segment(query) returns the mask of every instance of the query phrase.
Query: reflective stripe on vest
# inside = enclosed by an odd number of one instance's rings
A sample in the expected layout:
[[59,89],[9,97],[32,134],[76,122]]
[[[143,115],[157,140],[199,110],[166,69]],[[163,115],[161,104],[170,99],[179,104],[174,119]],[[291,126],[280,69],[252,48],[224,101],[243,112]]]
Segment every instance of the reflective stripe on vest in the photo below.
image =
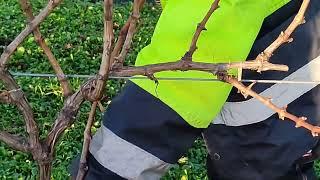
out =
[[[224,124],[230,126],[239,126],[251,124],[261,122],[276,113],[270,109],[256,99],[252,98],[252,99],[246,101],[238,102],[227,102],[223,107],[218,116],[214,119],[213,124]],[[271,97],[273,103],[279,107],[283,107],[289,104],[297,99],[301,96],[314,88],[317,84],[276,84],[263,91],[260,95],[266,97]],[[320,81],[320,56],[311,61],[307,64],[291,74],[282,80],[295,81]]]

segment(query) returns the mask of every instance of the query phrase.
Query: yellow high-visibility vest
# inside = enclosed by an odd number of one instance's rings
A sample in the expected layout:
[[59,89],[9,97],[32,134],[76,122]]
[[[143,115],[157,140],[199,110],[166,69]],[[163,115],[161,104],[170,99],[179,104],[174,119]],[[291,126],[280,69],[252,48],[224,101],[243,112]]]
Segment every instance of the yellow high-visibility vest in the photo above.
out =
[[[207,30],[202,32],[197,44],[198,48],[193,56],[193,61],[200,62],[221,63],[236,62],[245,60],[261,27],[264,18],[271,14],[276,10],[288,2],[290,0],[221,0],[218,9],[213,13],[206,26]],[[161,2],[164,8],[156,27],[150,44],[141,51],[138,55],[135,66],[175,61],[180,59],[188,50],[197,25],[203,18],[212,4],[213,0],[167,0]],[[158,86],[152,80],[132,80],[136,84],[161,100],[175,111],[186,121],[191,125],[198,128],[205,128],[210,124],[220,110],[227,98],[231,90],[231,86],[222,82],[205,82],[183,81],[159,81]],[[198,78],[215,78],[211,73],[193,71],[181,72],[176,72],[168,71],[166,72],[155,73],[155,77],[175,77]]]

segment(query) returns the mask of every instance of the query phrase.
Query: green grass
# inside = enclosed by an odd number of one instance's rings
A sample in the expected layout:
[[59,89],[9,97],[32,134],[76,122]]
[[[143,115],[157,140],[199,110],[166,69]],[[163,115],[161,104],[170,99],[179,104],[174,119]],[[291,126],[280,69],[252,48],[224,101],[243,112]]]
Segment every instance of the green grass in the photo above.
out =
[[[99,68],[102,49],[102,36],[103,26],[102,15],[103,10],[100,3],[96,4],[84,1],[65,1],[49,16],[41,26],[41,31],[46,41],[52,48],[65,73],[74,74],[94,74]],[[32,106],[43,138],[48,131],[62,105],[62,95],[58,83],[55,78],[50,79],[30,78],[16,78],[19,84],[25,92]],[[89,106],[87,102],[82,108],[78,116],[78,120],[74,126],[64,133],[63,140],[59,142],[57,148],[56,159],[54,162],[53,179],[65,179],[68,174],[68,169],[70,162],[80,151],[82,142],[82,135],[89,110]],[[49,63],[42,53],[42,51],[36,44],[33,37],[29,36],[10,60],[9,69],[15,71],[37,73],[53,73]],[[35,179],[37,172],[36,166],[33,162],[31,156],[11,150],[1,142],[0,147],[0,179],[17,179],[21,177],[28,179]],[[10,1],[4,0],[0,0],[0,45],[7,45],[25,26],[25,19],[21,11],[17,0]],[[150,4],[148,4],[142,14],[141,29],[134,41],[134,49],[131,51],[126,63],[131,65],[140,49],[148,44],[156,22],[160,12],[159,8],[154,7]],[[24,123],[15,106],[0,104],[0,115],[1,113],[0,129],[19,134],[25,135]],[[115,22],[121,26],[128,17],[132,4],[116,5],[114,16]],[[108,92],[111,98],[118,92],[124,82],[118,81],[110,81],[108,85]],[[34,10],[36,12],[46,4],[47,0],[33,0]],[[71,81],[73,88],[78,88],[84,79],[72,79]],[[95,123],[95,128],[99,128],[99,123]],[[1,91],[3,86],[0,83]]]
[[[102,34],[103,28],[102,13],[103,11],[101,3],[92,3],[87,0],[69,0],[62,3],[41,25],[41,31],[46,41],[52,49],[63,69],[65,73],[72,74],[93,74],[98,70],[101,58],[102,46]],[[62,105],[63,101],[59,85],[55,78],[48,79],[32,78],[16,78],[19,84],[26,93],[28,99],[33,107],[35,116],[41,130],[42,138],[48,131]],[[56,157],[53,168],[53,179],[67,179],[69,165],[71,161],[80,151],[82,143],[82,135],[89,110],[89,104],[85,102],[77,118],[77,122],[68,130],[64,134],[62,140],[58,143]],[[201,140],[197,140],[192,148],[188,152],[163,178],[165,180],[177,179],[186,180],[198,180],[207,179],[205,166],[206,156],[206,150],[204,144]],[[30,155],[25,154],[18,152],[12,150],[2,143],[0,143],[0,179],[35,179],[37,174],[37,168]],[[37,73],[53,73],[49,63],[42,53],[42,51],[36,44],[33,37],[29,36],[10,60],[9,69],[15,71]],[[25,19],[19,7],[18,0],[0,0],[0,45],[6,45],[12,41],[15,37],[25,26]],[[137,54],[141,49],[149,43],[153,31],[161,10],[156,5],[148,4],[143,10],[138,32],[134,39],[133,49],[130,50],[130,54],[126,60],[126,64],[133,64]],[[1,116],[0,125],[0,130],[5,130],[25,136],[24,124],[21,116],[14,106],[8,105],[0,104],[0,112]],[[128,3],[115,6],[114,21],[121,27],[127,18],[132,5],[131,3]],[[119,81],[109,81],[107,89],[111,99],[117,93],[124,82]],[[32,0],[35,14],[46,4],[47,0]],[[83,81],[82,79],[72,79],[71,81],[73,88],[78,88]],[[101,125],[97,122],[94,126],[95,129]],[[0,90],[4,89],[0,82]],[[320,164],[315,165],[320,170]],[[4,50],[0,48],[0,54]],[[120,30],[117,27],[116,33]],[[108,103],[104,101],[104,106]]]

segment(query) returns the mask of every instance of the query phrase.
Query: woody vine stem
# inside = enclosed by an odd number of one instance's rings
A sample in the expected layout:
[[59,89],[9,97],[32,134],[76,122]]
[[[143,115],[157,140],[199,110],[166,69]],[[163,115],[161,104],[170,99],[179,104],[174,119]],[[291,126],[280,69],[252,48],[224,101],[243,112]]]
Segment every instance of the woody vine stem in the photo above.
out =
[[[197,48],[197,42],[202,32],[206,30],[205,25],[215,10],[219,8],[219,0],[214,1],[202,21],[198,24],[191,42],[189,49],[181,59],[173,62],[154,64],[136,67],[125,67],[123,64],[131,47],[133,38],[135,34],[141,11],[145,0],[134,0],[132,13],[122,28],[119,34],[116,42],[114,42],[112,11],[113,7],[113,0],[104,0],[104,13],[103,54],[100,66],[96,76],[83,83],[79,89],[74,91],[69,84],[68,80],[64,74],[62,69],[49,47],[45,42],[39,30],[39,26],[45,19],[63,0],[49,0],[45,8],[42,9],[38,15],[33,16],[31,4],[29,0],[20,0],[21,7],[27,18],[28,25],[5,49],[0,58],[0,78],[4,84],[6,89],[0,93],[0,103],[16,105],[23,116],[28,137],[11,134],[4,131],[0,131],[0,139],[10,147],[19,151],[32,154],[39,167],[39,179],[44,180],[50,179],[52,162],[55,151],[55,147],[63,132],[75,122],[79,109],[85,100],[93,102],[84,134],[84,140],[81,161],[77,179],[83,179],[87,169],[86,158],[91,137],[91,128],[94,118],[97,106],[103,111],[100,102],[105,91],[105,86],[109,76],[127,76],[142,75],[146,76],[152,80],[157,81],[154,74],[163,71],[174,71],[178,70],[183,71],[193,70],[211,73],[218,76],[220,80],[230,84],[238,89],[245,95],[254,97],[279,114],[280,119],[288,119],[294,121],[297,127],[302,127],[308,129],[314,136],[318,136],[320,132],[320,127],[314,126],[306,122],[306,117],[298,117],[291,114],[284,109],[276,106],[267,98],[262,97],[251,89],[252,86],[246,87],[236,79],[226,73],[230,69],[247,69],[259,72],[274,70],[275,71],[288,71],[288,67],[284,65],[270,63],[269,59],[281,45],[293,41],[291,35],[298,26],[304,23],[304,15],[309,5],[310,0],[304,0],[298,13],[287,29],[279,35],[277,39],[259,55],[255,59],[244,62],[232,63],[217,63],[219,64],[194,62],[193,55]],[[51,65],[54,70],[59,81],[65,98],[63,107],[58,114],[50,131],[45,138],[40,138],[38,126],[31,107],[26,96],[7,69],[7,65],[10,57],[30,33],[33,33],[37,43],[43,50]]]

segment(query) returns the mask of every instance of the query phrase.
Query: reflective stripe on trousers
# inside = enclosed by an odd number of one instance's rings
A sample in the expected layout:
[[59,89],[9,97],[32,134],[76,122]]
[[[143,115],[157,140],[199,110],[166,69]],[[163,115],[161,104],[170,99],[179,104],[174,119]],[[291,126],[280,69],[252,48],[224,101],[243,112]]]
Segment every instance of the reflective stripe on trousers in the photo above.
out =
[[[158,180],[171,166],[171,164],[176,163],[178,159],[186,153],[187,149],[191,147],[197,137],[201,136],[202,129],[195,128],[186,123],[176,112],[159,100],[132,82],[128,81],[119,94],[111,102],[103,117],[103,124],[93,138],[91,143],[90,150],[91,154],[101,167],[95,167],[89,168],[89,173],[93,174],[98,171],[101,172],[106,169],[126,179],[143,180]],[[113,179],[109,172],[107,172],[90,179]]]
[[96,133],[91,143],[90,148],[91,153],[100,164],[124,178],[129,179],[150,180],[154,180],[158,179],[169,169],[171,165],[163,161],[149,153],[134,145],[124,140],[105,127],[103,125]]
[[[230,126],[239,126],[251,124],[263,121],[271,116],[276,113],[260,102],[256,99],[252,98],[252,99],[246,101],[238,102],[227,102],[223,107],[218,116],[214,119],[213,124],[224,124]],[[274,104],[280,107],[283,107],[289,104],[317,86],[317,84],[276,84],[263,91],[260,95],[266,97],[271,97]],[[311,61],[307,64],[291,74],[283,80],[294,81],[320,81],[320,56]]]

